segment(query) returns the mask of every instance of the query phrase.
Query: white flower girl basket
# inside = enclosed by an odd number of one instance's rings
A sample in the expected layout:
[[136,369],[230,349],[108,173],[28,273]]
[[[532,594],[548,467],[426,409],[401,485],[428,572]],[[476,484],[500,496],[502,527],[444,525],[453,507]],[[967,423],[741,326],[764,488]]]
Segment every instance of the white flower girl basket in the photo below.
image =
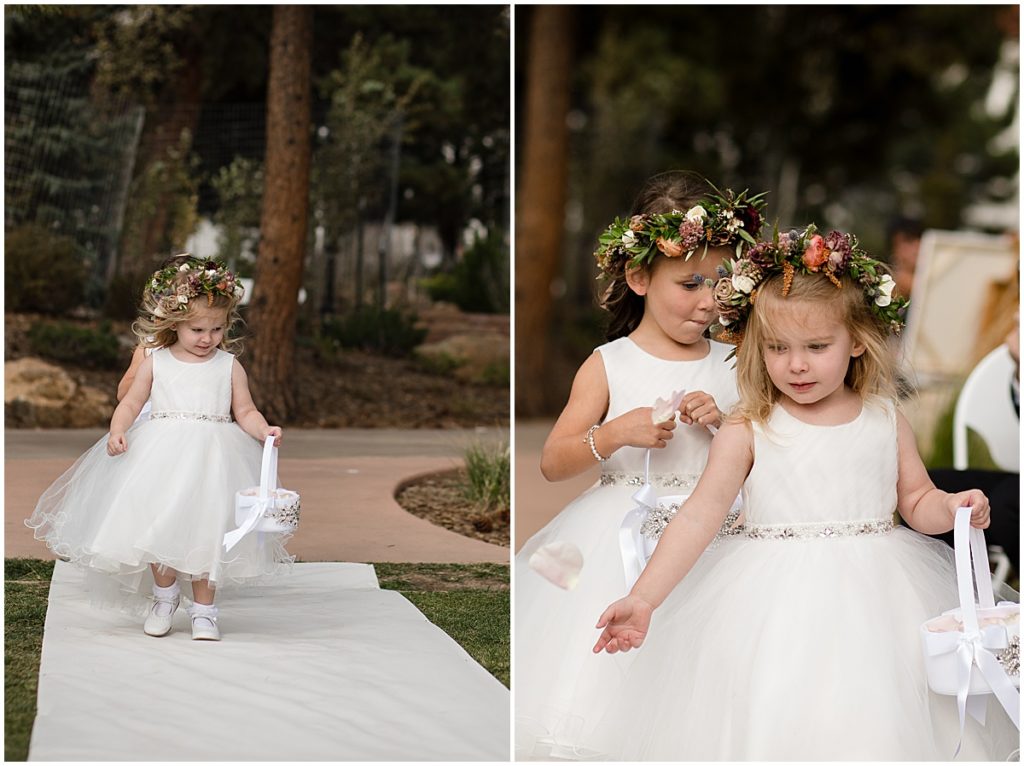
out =
[[[954,529],[955,559],[960,606],[924,623],[920,630],[923,644],[928,685],[938,694],[956,696],[962,737],[967,712],[984,725],[987,694],[994,694],[1019,731],[1020,681],[1019,669],[1020,605],[1010,602],[994,603],[986,544],[982,530],[970,527],[971,508],[961,507],[956,513]],[[975,602],[971,562],[973,553],[973,577],[977,581],[978,603]]]
[[264,445],[259,486],[238,491],[235,496],[235,522],[238,528],[225,534],[223,544],[229,552],[241,539],[251,532],[286,534],[294,533],[299,523],[300,497],[296,492],[278,487],[278,450],[274,445],[275,436],[267,436]]

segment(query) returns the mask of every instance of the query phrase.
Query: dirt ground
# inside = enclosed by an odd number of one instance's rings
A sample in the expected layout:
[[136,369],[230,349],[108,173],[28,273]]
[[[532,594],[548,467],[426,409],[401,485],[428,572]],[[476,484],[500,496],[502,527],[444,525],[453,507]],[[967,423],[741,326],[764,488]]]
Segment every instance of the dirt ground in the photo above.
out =
[[406,511],[457,533],[505,547],[510,546],[510,517],[508,511],[483,512],[463,496],[462,487],[466,474],[464,468],[421,478],[400,488],[395,499]]
[[[296,378],[298,382],[298,411],[290,426],[312,428],[440,428],[507,425],[509,421],[509,394],[507,386],[471,384],[428,370],[418,361],[347,349],[325,356],[301,342],[296,350]],[[32,323],[44,318],[25,315],[6,314],[5,319],[5,361],[30,355],[27,333]],[[76,382],[111,392],[111,407],[115,406],[113,394],[124,370],[97,370],[46,360],[61,366]],[[114,323],[114,332],[129,335],[127,323]],[[124,369],[130,361],[131,348],[125,348]],[[239,360],[244,366],[246,359],[244,352]]]

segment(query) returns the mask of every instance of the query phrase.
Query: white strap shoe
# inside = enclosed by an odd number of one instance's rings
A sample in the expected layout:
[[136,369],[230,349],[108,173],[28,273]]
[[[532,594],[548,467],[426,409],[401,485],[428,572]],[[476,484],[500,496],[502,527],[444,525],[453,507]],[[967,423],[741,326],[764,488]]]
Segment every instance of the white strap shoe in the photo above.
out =
[[189,610],[192,624],[192,639],[218,641],[221,637],[216,621],[218,613],[217,607],[213,605],[194,604]]
[[180,603],[180,593],[170,596],[155,596],[144,624],[144,631],[147,635],[158,637],[166,635],[171,631],[173,616]]

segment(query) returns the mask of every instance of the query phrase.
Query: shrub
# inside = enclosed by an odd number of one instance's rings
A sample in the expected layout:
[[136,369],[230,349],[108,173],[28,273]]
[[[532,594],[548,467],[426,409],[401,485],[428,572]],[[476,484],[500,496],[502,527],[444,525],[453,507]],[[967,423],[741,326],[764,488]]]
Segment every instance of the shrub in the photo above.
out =
[[325,319],[321,326],[321,336],[328,338],[345,348],[356,348],[399,356],[408,356],[426,337],[426,329],[416,326],[417,315],[394,309],[378,310],[372,307],[362,307],[346,317]]
[[466,252],[450,273],[442,273],[424,279],[421,284],[433,300],[455,303],[462,311],[485,313],[506,313],[509,309],[509,263],[504,245],[496,234],[483,239],[478,239]]
[[463,452],[467,471],[467,481],[463,488],[464,495],[483,510],[490,511],[504,511],[510,509],[510,452],[507,443],[492,447],[474,443]]
[[125,355],[116,336],[112,333],[109,322],[102,322],[98,328],[84,327],[65,322],[35,324],[29,331],[28,338],[32,353],[53,360],[96,369],[119,369],[126,361]]
[[74,239],[56,233],[41,224],[30,223],[14,229],[5,236],[5,288],[6,310],[16,312],[36,312],[53,315],[65,314],[80,305],[84,299],[87,265]]

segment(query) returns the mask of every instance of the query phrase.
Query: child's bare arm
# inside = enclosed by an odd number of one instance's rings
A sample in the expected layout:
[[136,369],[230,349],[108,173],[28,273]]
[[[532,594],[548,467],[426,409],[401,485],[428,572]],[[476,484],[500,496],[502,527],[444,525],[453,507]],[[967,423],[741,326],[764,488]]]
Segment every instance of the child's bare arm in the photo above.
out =
[[612,653],[638,647],[645,639],[652,613],[689,571],[718,531],[753,464],[752,434],[747,423],[728,423],[719,430],[713,441],[707,465],[693,493],[666,528],[649,563],[628,596],[612,604],[602,615],[596,627],[604,629],[594,648],[594,652],[607,651]]
[[138,346],[134,351],[128,368],[124,374],[118,385],[116,397],[119,402],[122,400],[130,389],[140,366],[146,358],[145,350],[142,346]]
[[143,360],[140,364],[129,388],[116,408],[112,417],[108,442],[108,454],[115,455],[123,453],[128,447],[125,433],[138,416],[150,395],[153,378],[152,372],[153,362],[151,357]]
[[898,475],[897,490],[897,507],[902,517],[913,529],[926,534],[937,534],[950,531],[953,527],[956,509],[962,506],[972,507],[971,522],[973,527],[986,528],[989,524],[989,501],[979,489],[952,494],[939,490],[930,479],[917,449],[916,442],[911,426],[902,413],[897,412]]
[[282,428],[275,426],[270,426],[264,417],[255,406],[248,386],[247,375],[236,359],[232,368],[232,410],[236,421],[245,432],[262,443],[268,435],[275,435],[275,445],[281,445]]
[[[604,366],[599,352],[595,352],[583,364],[575,377],[569,399],[545,443],[541,458],[541,472],[550,481],[559,481],[578,475],[595,464],[597,460],[586,441],[586,435],[591,426],[600,422],[608,410],[609,392]],[[600,455],[606,459],[623,446],[664,448],[671,437],[676,422],[654,424],[651,419],[652,407],[636,408],[605,423],[593,433],[594,445]]]

